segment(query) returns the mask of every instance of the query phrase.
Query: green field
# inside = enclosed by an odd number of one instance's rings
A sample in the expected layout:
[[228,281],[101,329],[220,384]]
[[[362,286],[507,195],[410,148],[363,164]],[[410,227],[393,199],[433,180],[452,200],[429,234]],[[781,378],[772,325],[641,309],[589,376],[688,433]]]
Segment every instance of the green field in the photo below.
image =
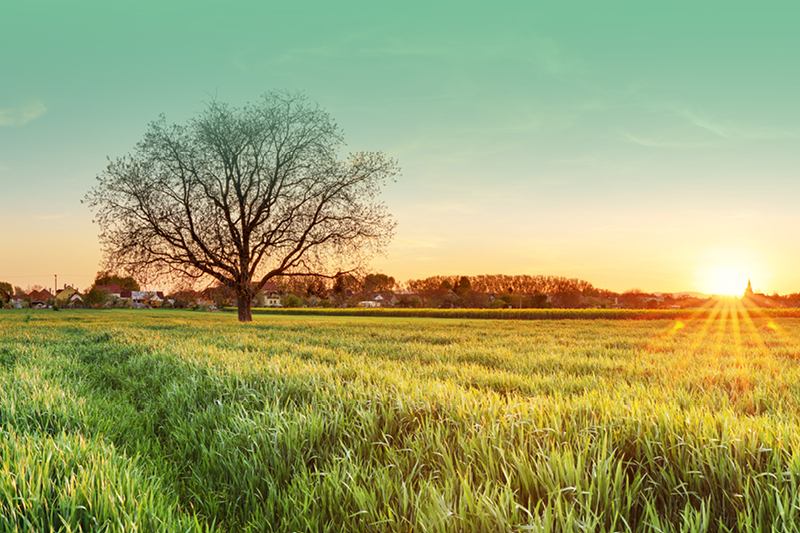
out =
[[525,321],[321,316],[255,315],[253,324],[237,324],[235,314],[168,311],[18,311],[0,311],[0,531],[431,531],[800,531],[800,363],[800,319],[784,317],[675,318],[655,320],[537,320]]

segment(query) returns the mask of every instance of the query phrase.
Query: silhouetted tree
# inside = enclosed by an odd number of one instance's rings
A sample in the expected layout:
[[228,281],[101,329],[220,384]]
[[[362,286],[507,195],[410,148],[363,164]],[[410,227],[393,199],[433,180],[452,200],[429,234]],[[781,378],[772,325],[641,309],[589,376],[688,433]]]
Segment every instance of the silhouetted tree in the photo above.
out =
[[363,292],[367,293],[392,291],[396,283],[394,278],[385,274],[379,273],[375,273],[373,274],[368,274],[365,278],[363,284]]
[[472,290],[471,284],[469,278],[465,276],[461,276],[455,288],[455,292],[462,296],[468,292]]
[[252,297],[270,280],[279,276],[332,275],[362,266],[371,254],[382,249],[390,239],[395,225],[378,197],[382,184],[398,172],[396,162],[381,153],[354,153],[344,162],[337,158],[343,135],[327,113],[301,95],[274,92],[240,110],[213,100],[204,112],[185,126],[169,125],[163,116],[152,124],[133,154],[113,161],[98,178],[99,184],[88,193],[85,200],[97,213],[101,241],[109,267],[145,277],[168,274],[196,280],[211,278],[236,291],[240,321],[250,321]]
[[111,274],[108,272],[98,272],[98,273],[94,282],[94,286],[112,285],[118,285],[122,290],[139,291],[140,289],[140,285],[132,276],[122,276]]

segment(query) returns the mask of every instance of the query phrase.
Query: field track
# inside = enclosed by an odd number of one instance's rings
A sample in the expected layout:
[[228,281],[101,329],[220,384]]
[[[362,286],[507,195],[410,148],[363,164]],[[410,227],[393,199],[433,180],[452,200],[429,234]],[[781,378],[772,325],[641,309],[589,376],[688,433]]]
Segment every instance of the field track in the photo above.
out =
[[799,531],[800,523],[800,320],[779,313],[733,312],[720,309],[684,316],[667,316],[648,320],[564,319],[522,321],[387,317],[256,315],[252,324],[238,324],[234,314],[173,311],[0,311],[0,533],[8,531],[628,531]]

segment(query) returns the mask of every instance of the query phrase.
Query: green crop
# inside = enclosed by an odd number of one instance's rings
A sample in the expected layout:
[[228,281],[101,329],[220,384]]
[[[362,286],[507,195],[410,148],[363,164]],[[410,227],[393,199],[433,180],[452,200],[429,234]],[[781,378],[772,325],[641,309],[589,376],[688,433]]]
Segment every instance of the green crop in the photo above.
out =
[[719,309],[650,320],[560,319],[520,321],[385,317],[255,315],[252,324],[239,324],[234,315],[169,311],[2,311],[0,319],[0,531],[454,531],[797,531],[800,527],[800,364],[800,319]]

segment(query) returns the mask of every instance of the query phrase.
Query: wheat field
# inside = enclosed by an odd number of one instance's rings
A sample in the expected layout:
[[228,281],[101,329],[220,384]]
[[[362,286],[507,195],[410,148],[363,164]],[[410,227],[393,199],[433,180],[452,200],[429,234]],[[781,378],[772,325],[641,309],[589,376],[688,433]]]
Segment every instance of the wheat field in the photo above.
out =
[[0,531],[357,531],[362,532],[597,531],[796,531],[800,529],[800,410],[800,318],[720,312],[649,320],[564,319],[522,321],[384,317],[255,315],[253,324],[239,324],[234,314],[169,311],[0,311]]

